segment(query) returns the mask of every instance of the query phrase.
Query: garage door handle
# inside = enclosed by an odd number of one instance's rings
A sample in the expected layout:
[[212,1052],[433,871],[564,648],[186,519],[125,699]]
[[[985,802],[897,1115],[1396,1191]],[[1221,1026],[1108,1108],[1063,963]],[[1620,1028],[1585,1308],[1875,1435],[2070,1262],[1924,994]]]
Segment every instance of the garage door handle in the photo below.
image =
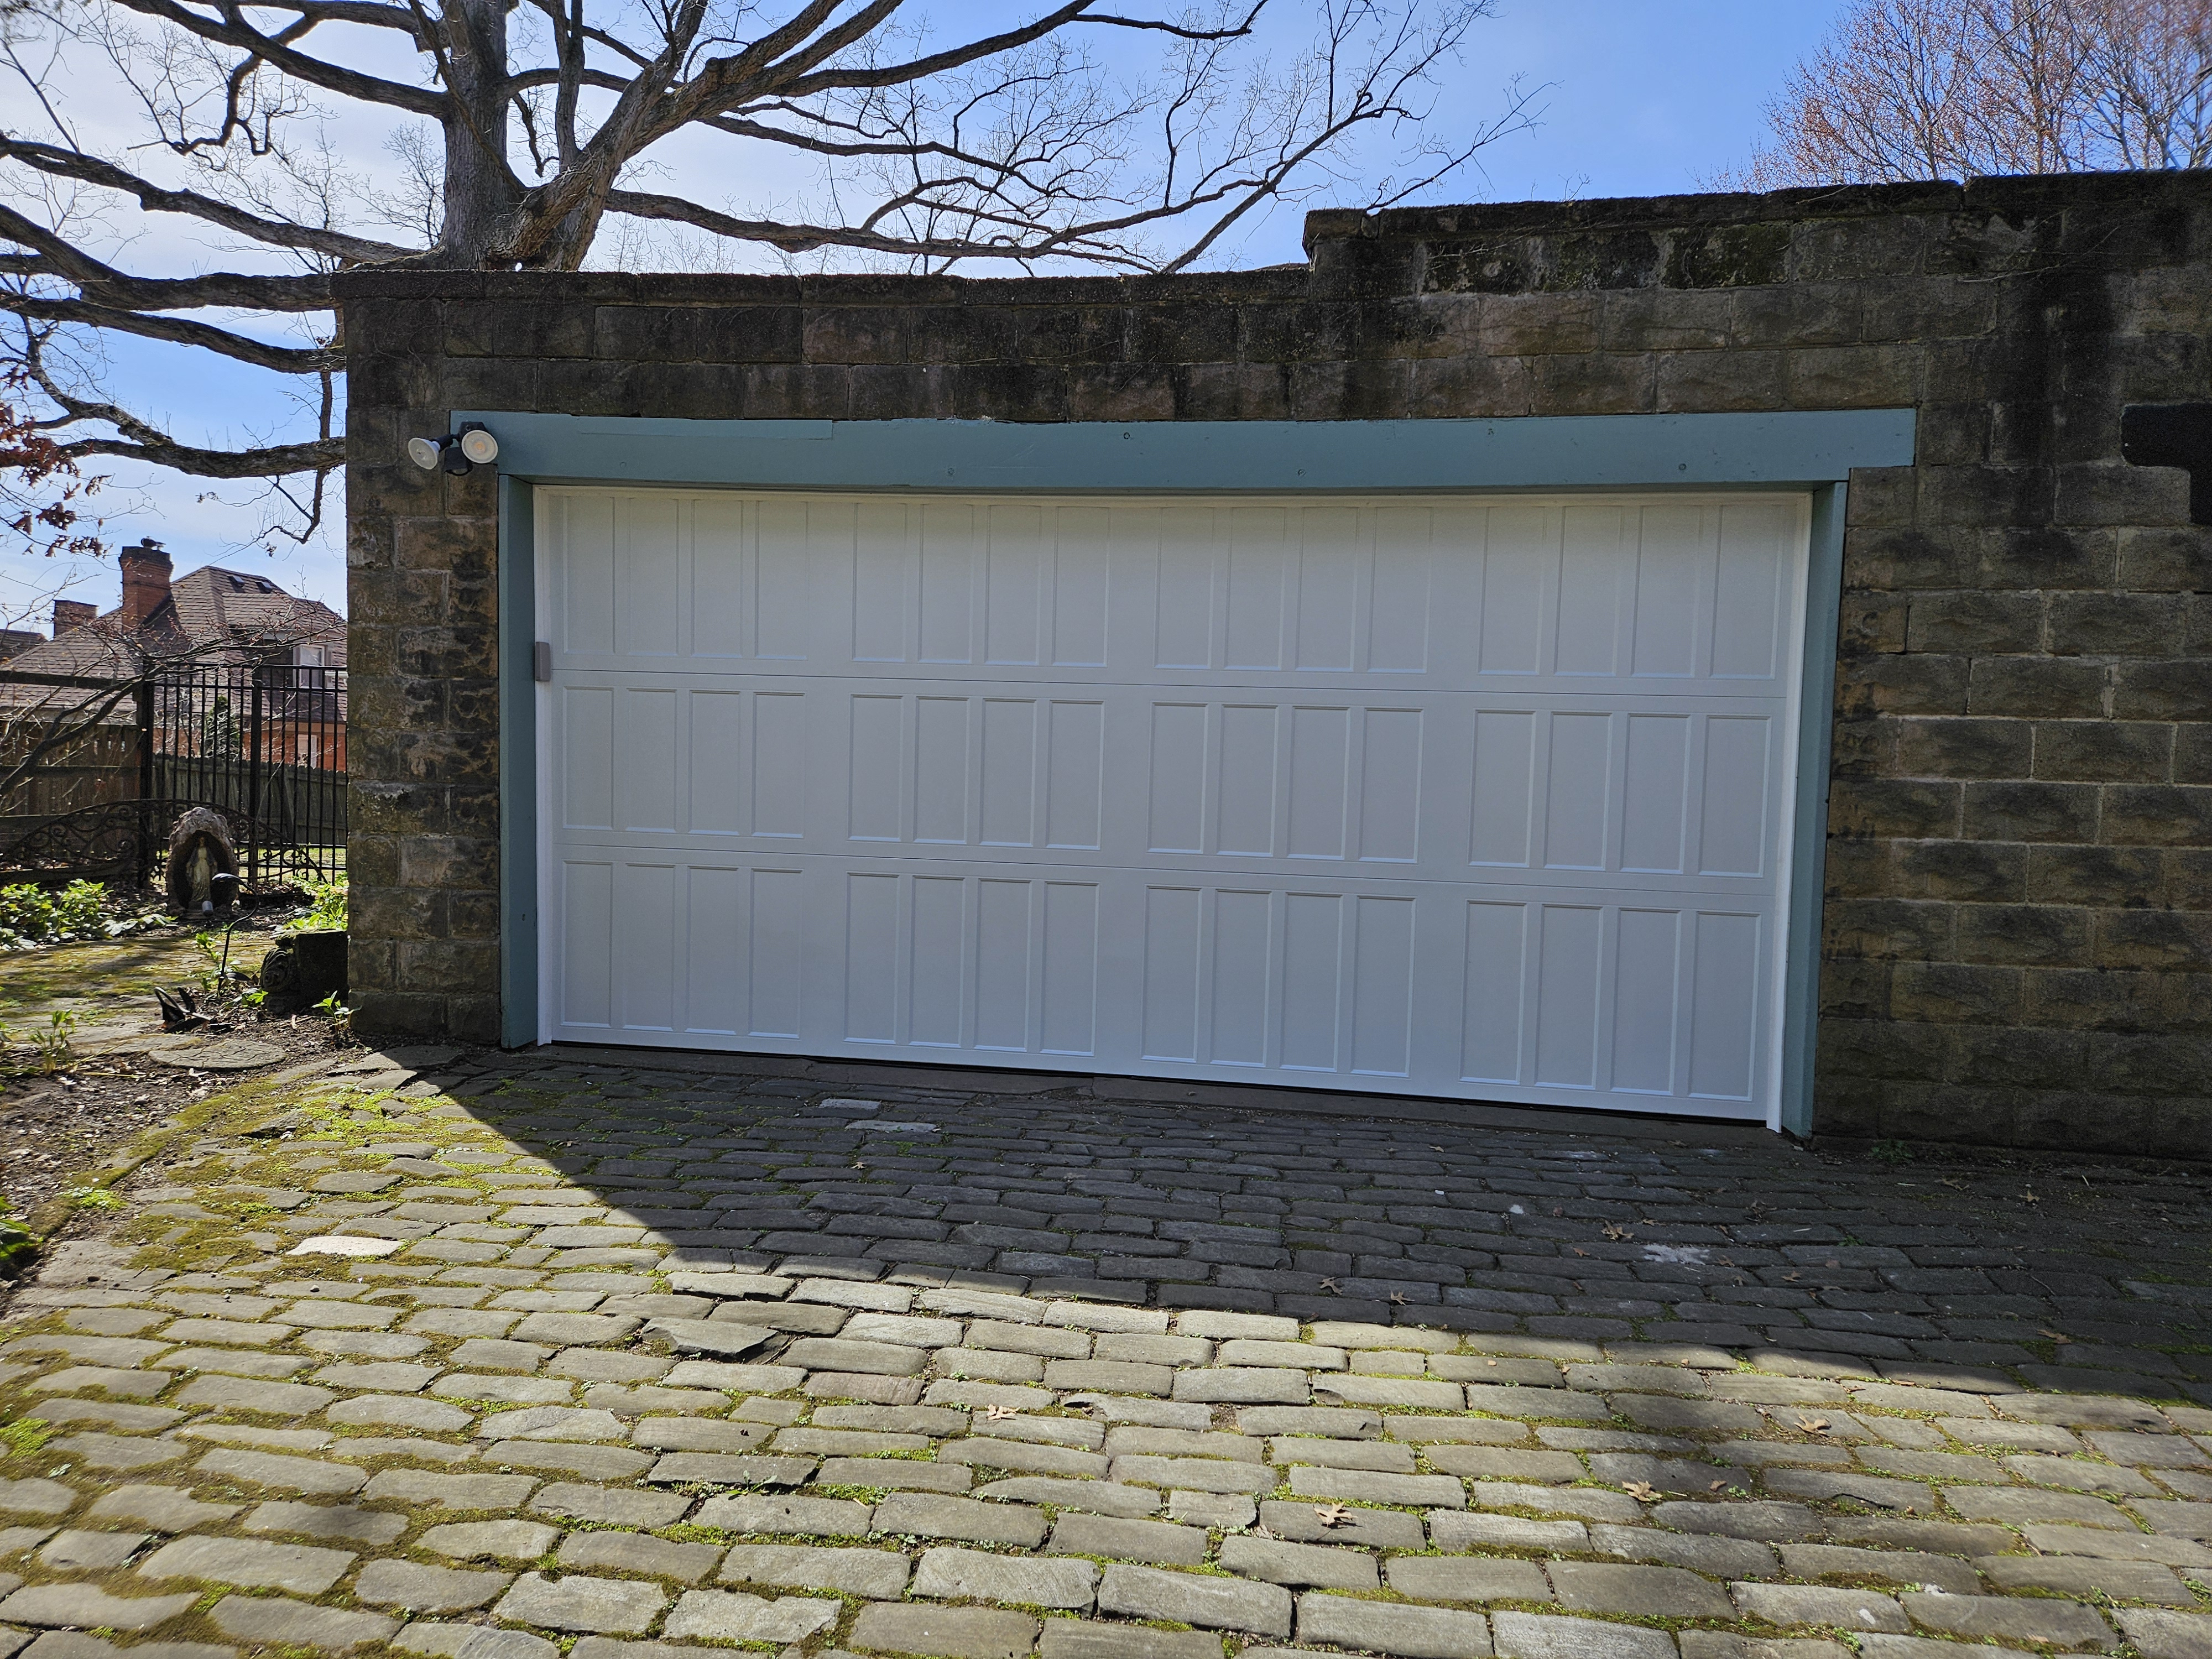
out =
[[533,642],[533,677],[536,683],[550,683],[553,678],[553,647],[549,641],[538,641]]

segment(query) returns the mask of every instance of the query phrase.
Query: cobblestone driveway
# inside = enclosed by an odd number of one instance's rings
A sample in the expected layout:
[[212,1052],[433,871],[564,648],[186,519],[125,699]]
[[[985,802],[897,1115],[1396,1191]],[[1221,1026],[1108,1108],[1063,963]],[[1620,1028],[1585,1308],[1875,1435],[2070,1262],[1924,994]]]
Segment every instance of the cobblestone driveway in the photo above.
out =
[[906,1088],[839,1100],[797,1080],[419,1054],[411,1064],[293,1083],[274,1124],[234,1110],[134,1190],[106,1238],[65,1246],[9,1308],[0,1368],[0,1659],[216,1659],[252,1650],[502,1659],[669,1659],[715,1644],[971,1659],[1213,1659],[1296,1648],[1449,1659],[1990,1659],[1994,1651],[2131,1650],[2150,1659],[2212,1656],[2212,1286],[2202,1175],[1826,1162],[1785,1146],[1527,1133]]

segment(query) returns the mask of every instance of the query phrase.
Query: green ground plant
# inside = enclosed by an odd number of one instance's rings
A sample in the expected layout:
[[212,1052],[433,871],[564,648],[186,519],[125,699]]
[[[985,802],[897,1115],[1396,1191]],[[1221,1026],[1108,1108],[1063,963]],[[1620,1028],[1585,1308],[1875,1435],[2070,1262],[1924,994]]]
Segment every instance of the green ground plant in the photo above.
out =
[[27,1263],[35,1249],[36,1240],[24,1226],[9,1214],[4,1200],[0,1200],[0,1278],[11,1277]]
[[38,1053],[40,1066],[49,1074],[64,1068],[75,1060],[72,1036],[78,1021],[75,1012],[57,1009],[48,1012],[46,1029],[31,1030],[29,1041]]
[[115,937],[106,914],[107,893],[104,884],[81,880],[71,882],[58,894],[28,883],[0,888],[0,949],[25,949],[68,939]]
[[347,925],[348,881],[342,876],[327,879],[305,878],[299,884],[310,898],[310,908],[297,926],[301,931],[343,930]]

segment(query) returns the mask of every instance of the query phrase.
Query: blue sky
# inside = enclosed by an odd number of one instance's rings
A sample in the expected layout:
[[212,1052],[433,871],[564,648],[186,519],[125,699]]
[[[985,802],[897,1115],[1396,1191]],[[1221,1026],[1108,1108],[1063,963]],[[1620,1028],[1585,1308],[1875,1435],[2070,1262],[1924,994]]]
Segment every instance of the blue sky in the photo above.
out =
[[[1674,193],[1696,189],[1716,171],[1745,161],[1763,134],[1762,106],[1844,7],[1842,0],[1502,0],[1498,16],[1476,27],[1462,75],[1467,101],[1480,108],[1515,75],[1543,84],[1541,123],[1491,147],[1449,198],[1504,201]],[[264,516],[244,504],[249,487],[165,477],[111,463],[109,540],[118,544],[149,533],[167,544],[180,571],[211,562],[258,572],[343,609],[343,526],[332,513],[322,534],[304,547],[276,538],[271,556],[255,538]],[[112,385],[139,406],[156,411],[187,441],[241,441],[274,432],[307,435],[281,378],[196,352],[125,340],[112,347]],[[1297,213],[1280,212],[1261,226],[1237,249],[1237,263],[1258,265],[1299,258]],[[71,595],[112,606],[119,594],[112,563],[85,571]],[[0,572],[0,608],[31,579],[52,576],[52,568],[24,570]]]

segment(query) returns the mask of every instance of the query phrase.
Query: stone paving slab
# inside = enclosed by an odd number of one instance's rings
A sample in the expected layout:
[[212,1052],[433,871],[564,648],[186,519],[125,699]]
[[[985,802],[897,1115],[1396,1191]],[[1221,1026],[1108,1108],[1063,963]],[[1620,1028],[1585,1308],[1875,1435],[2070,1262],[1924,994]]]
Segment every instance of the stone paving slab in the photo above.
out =
[[476,1659],[680,1659],[733,1646],[799,1659],[1208,1659],[1357,1652],[1430,1659],[1929,1659],[2058,1649],[2193,1659],[2212,1653],[2212,1273],[2203,1184],[2192,1175],[1845,1164],[1742,1135],[1564,1133],[1408,1121],[1269,1117],[1243,1104],[1103,1103],[1094,1092],[917,1072],[864,1096],[704,1065],[448,1053],[399,1096],[368,1072],[213,1097],[178,1155],[144,1172],[97,1234],[60,1246],[0,1316],[0,1659],[239,1659],[253,1651]]

